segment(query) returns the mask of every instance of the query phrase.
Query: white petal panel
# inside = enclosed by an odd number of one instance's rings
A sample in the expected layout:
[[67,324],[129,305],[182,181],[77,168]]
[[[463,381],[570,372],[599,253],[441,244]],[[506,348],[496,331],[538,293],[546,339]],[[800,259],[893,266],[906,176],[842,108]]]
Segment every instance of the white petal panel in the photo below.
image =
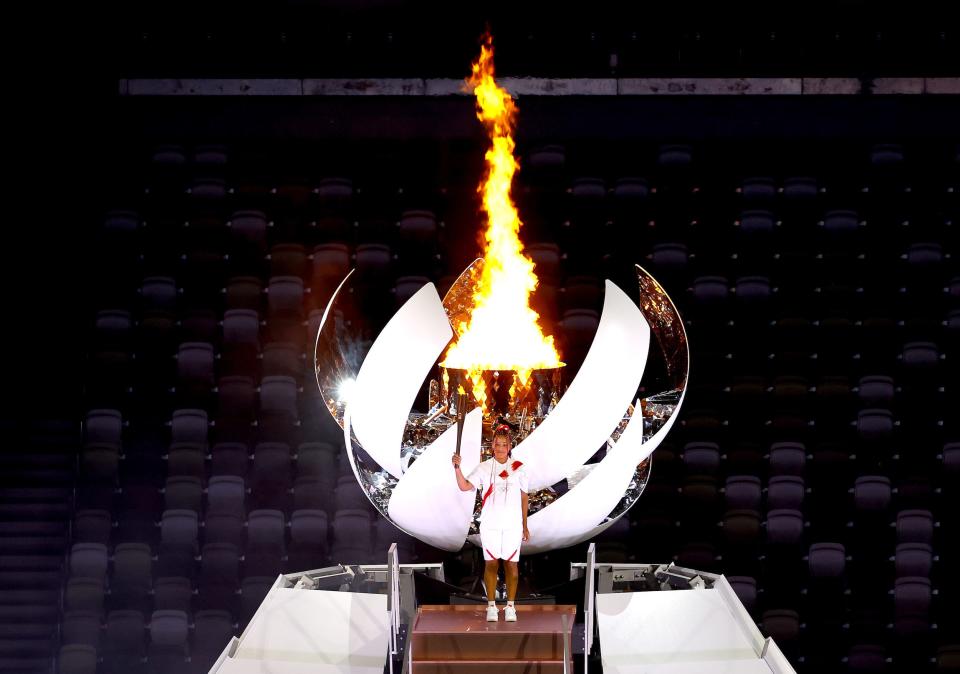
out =
[[515,448],[514,455],[524,462],[530,479],[531,492],[553,485],[575,471],[599,449],[622,418],[623,412],[633,400],[642,378],[650,343],[650,328],[636,305],[619,287],[607,279],[603,307],[596,335],[577,375],[555,408],[540,425]]
[[[394,488],[388,506],[388,514],[395,524],[408,533],[438,548],[456,552],[462,548],[472,520],[477,491],[461,491],[457,485],[451,460],[456,444],[456,425],[453,425],[428,446],[404,474]],[[462,471],[466,476],[479,463],[482,428],[482,411],[477,407],[466,415],[461,443]]]
[[528,554],[571,546],[595,536],[611,525],[615,519],[596,527],[620,502],[639,463],[651,455],[666,437],[678,417],[685,393],[682,393],[673,414],[646,443],[642,442],[642,419],[639,414],[639,403],[636,407],[638,413],[632,418],[614,446],[597,466],[574,487],[560,498],[528,518],[529,540],[522,545],[521,554]]
[[453,334],[435,286],[429,282],[410,298],[389,321],[375,341],[364,359],[348,402],[355,436],[362,447],[377,463],[395,477],[401,476],[400,449],[404,430],[416,396],[425,378]]

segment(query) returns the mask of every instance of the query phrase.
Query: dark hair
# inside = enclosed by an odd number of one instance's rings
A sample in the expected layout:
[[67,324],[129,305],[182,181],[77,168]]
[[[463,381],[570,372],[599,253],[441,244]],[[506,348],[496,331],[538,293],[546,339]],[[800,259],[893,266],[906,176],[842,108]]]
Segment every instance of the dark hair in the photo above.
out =
[[512,448],[513,444],[512,433],[510,426],[506,424],[500,424],[495,427],[492,440],[493,441],[500,437],[506,438],[510,449],[508,451],[508,456],[512,455]]

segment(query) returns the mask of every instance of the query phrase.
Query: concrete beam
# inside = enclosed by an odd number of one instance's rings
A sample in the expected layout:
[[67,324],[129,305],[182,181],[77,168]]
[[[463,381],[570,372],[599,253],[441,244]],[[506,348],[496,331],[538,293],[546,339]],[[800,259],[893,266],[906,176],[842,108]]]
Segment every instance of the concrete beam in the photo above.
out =
[[303,79],[303,94],[307,96],[420,96],[425,94],[425,81],[419,78],[396,79]]
[[883,95],[888,94],[921,94],[924,90],[924,82],[923,78],[897,77],[889,78],[880,77],[872,79],[872,85],[870,88],[870,93]]
[[960,78],[925,78],[925,88],[924,92],[927,94],[941,94],[956,95],[960,94]]
[[[861,80],[853,78],[518,78],[505,77],[497,81],[514,96],[679,96],[696,95],[736,96],[849,95],[871,94],[876,95],[960,95],[960,78],[920,78],[916,77],[874,78],[865,92]],[[221,78],[197,79],[150,79],[133,78],[118,80],[118,93],[122,96],[452,96],[470,95],[462,79],[384,78],[231,79]]]
[[121,93],[126,85],[126,95],[137,96],[176,96],[180,95],[199,96],[296,96],[303,95],[302,82],[298,79],[222,79],[205,78],[201,79],[137,79],[121,80]]
[[[514,96],[532,95],[537,96],[576,95],[603,95],[608,96],[617,95],[617,80],[613,78],[520,78],[504,77],[496,81]],[[453,95],[470,95],[470,91],[466,89],[462,80],[444,79],[426,79],[426,95],[434,96]]]
[[806,95],[855,95],[860,93],[861,89],[861,83],[859,79],[853,78],[802,78],[802,93]]
[[800,78],[623,78],[618,80],[618,94],[623,95],[793,95],[802,93]]

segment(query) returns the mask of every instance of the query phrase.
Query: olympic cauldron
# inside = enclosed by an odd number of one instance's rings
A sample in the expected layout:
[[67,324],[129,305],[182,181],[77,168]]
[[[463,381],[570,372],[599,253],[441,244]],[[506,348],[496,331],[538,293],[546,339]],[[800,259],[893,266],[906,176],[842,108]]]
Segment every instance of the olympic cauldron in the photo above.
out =
[[[465,475],[490,452],[491,430],[495,423],[508,423],[514,430],[513,457],[522,460],[530,479],[528,525],[531,535],[520,551],[527,554],[570,546],[589,539],[610,526],[638,500],[649,478],[653,450],[662,442],[677,417],[685,392],[689,369],[689,351],[683,323],[672,301],[652,275],[636,265],[640,301],[631,300],[616,284],[606,280],[604,302],[596,334],[576,377],[565,383],[563,367],[522,372],[487,370],[475,381],[464,370],[445,367],[437,361],[469,313],[473,290],[483,260],[477,259],[459,276],[441,301],[434,285],[428,282],[402,305],[375,339],[361,331],[350,272],[328,302],[315,340],[316,380],[327,409],[343,430],[348,461],[367,498],[385,518],[412,536],[444,550],[457,551],[468,541],[478,545],[479,494],[458,490],[449,459],[456,446],[457,417],[462,418],[461,457]],[[418,412],[412,410],[426,382],[426,398]],[[648,365],[651,344],[656,355]]]

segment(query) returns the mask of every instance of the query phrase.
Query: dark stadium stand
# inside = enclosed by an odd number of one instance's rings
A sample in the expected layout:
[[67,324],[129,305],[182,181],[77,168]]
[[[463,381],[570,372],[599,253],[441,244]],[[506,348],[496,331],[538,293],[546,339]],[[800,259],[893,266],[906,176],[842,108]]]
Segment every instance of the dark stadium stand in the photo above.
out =
[[[468,96],[122,96],[124,78],[463,78],[475,54],[484,17],[459,20],[450,3],[299,1],[256,5],[255,20],[234,28],[240,8],[222,3],[107,4],[124,27],[56,25],[45,15],[16,32],[16,78],[10,81],[5,215],[4,397],[0,429],[0,672],[54,674],[205,673],[231,637],[242,631],[278,573],[342,562],[384,563],[386,546],[397,541],[401,562],[443,561],[448,583],[470,588],[476,576],[474,550],[445,554],[398,531],[371,506],[351,472],[340,429],[326,411],[312,374],[313,342],[327,297],[353,267],[355,324],[370,340],[400,304],[428,280],[442,293],[479,252],[476,187],[481,177],[484,137]],[[521,235],[541,281],[533,302],[574,376],[596,330],[606,277],[630,291],[638,262],[662,283],[686,320],[693,360],[684,411],[653,457],[650,482],[634,508],[597,539],[598,560],[677,564],[725,574],[765,637],[771,635],[800,672],[960,672],[960,495],[960,250],[960,97],[948,90],[896,96],[876,90],[878,78],[956,78],[960,55],[956,25],[938,17],[933,2],[882,9],[862,0],[810,2],[766,14],[767,5],[713,6],[721,22],[680,2],[672,9],[602,2],[579,8],[494,3],[498,76],[550,78],[847,78],[857,86],[843,95],[521,95],[515,196],[524,224]],[[586,553],[583,545],[522,559],[521,589],[557,587]]]
[[[688,322],[694,360],[688,404],[670,442],[655,453],[650,485],[622,527],[601,537],[600,559],[677,562],[726,574],[759,624],[804,671],[949,671],[960,642],[952,609],[960,587],[948,568],[957,561],[957,456],[957,268],[952,256],[959,183],[958,149],[933,143],[817,145],[768,163],[737,159],[731,143],[621,147],[606,165],[574,143],[528,149],[515,191],[542,282],[536,301],[574,372],[596,324],[604,276],[630,287],[630,264],[638,261],[662,280]],[[42,434],[43,445],[11,467],[63,487],[4,489],[5,518],[29,509],[30,527],[11,520],[4,528],[4,583],[42,588],[9,592],[4,658],[42,657],[58,639],[60,672],[85,672],[96,653],[100,671],[174,671],[186,666],[204,672],[219,650],[210,641],[243,628],[276,573],[338,561],[379,562],[386,542],[400,540],[402,562],[443,558],[377,516],[350,473],[338,429],[321,405],[312,376],[312,335],[332,284],[355,265],[368,294],[358,298],[374,331],[425,278],[444,288],[474,253],[470,234],[477,226],[469,149],[446,148],[446,167],[403,172],[409,147],[384,142],[377,167],[319,175],[278,148],[185,144],[144,149],[99,226],[99,257],[86,332],[85,408],[74,496],[69,451],[73,438],[59,426],[9,431]],[[528,560],[531,576],[546,582],[562,560],[583,554],[577,548]],[[60,634],[48,621],[62,607]]]

